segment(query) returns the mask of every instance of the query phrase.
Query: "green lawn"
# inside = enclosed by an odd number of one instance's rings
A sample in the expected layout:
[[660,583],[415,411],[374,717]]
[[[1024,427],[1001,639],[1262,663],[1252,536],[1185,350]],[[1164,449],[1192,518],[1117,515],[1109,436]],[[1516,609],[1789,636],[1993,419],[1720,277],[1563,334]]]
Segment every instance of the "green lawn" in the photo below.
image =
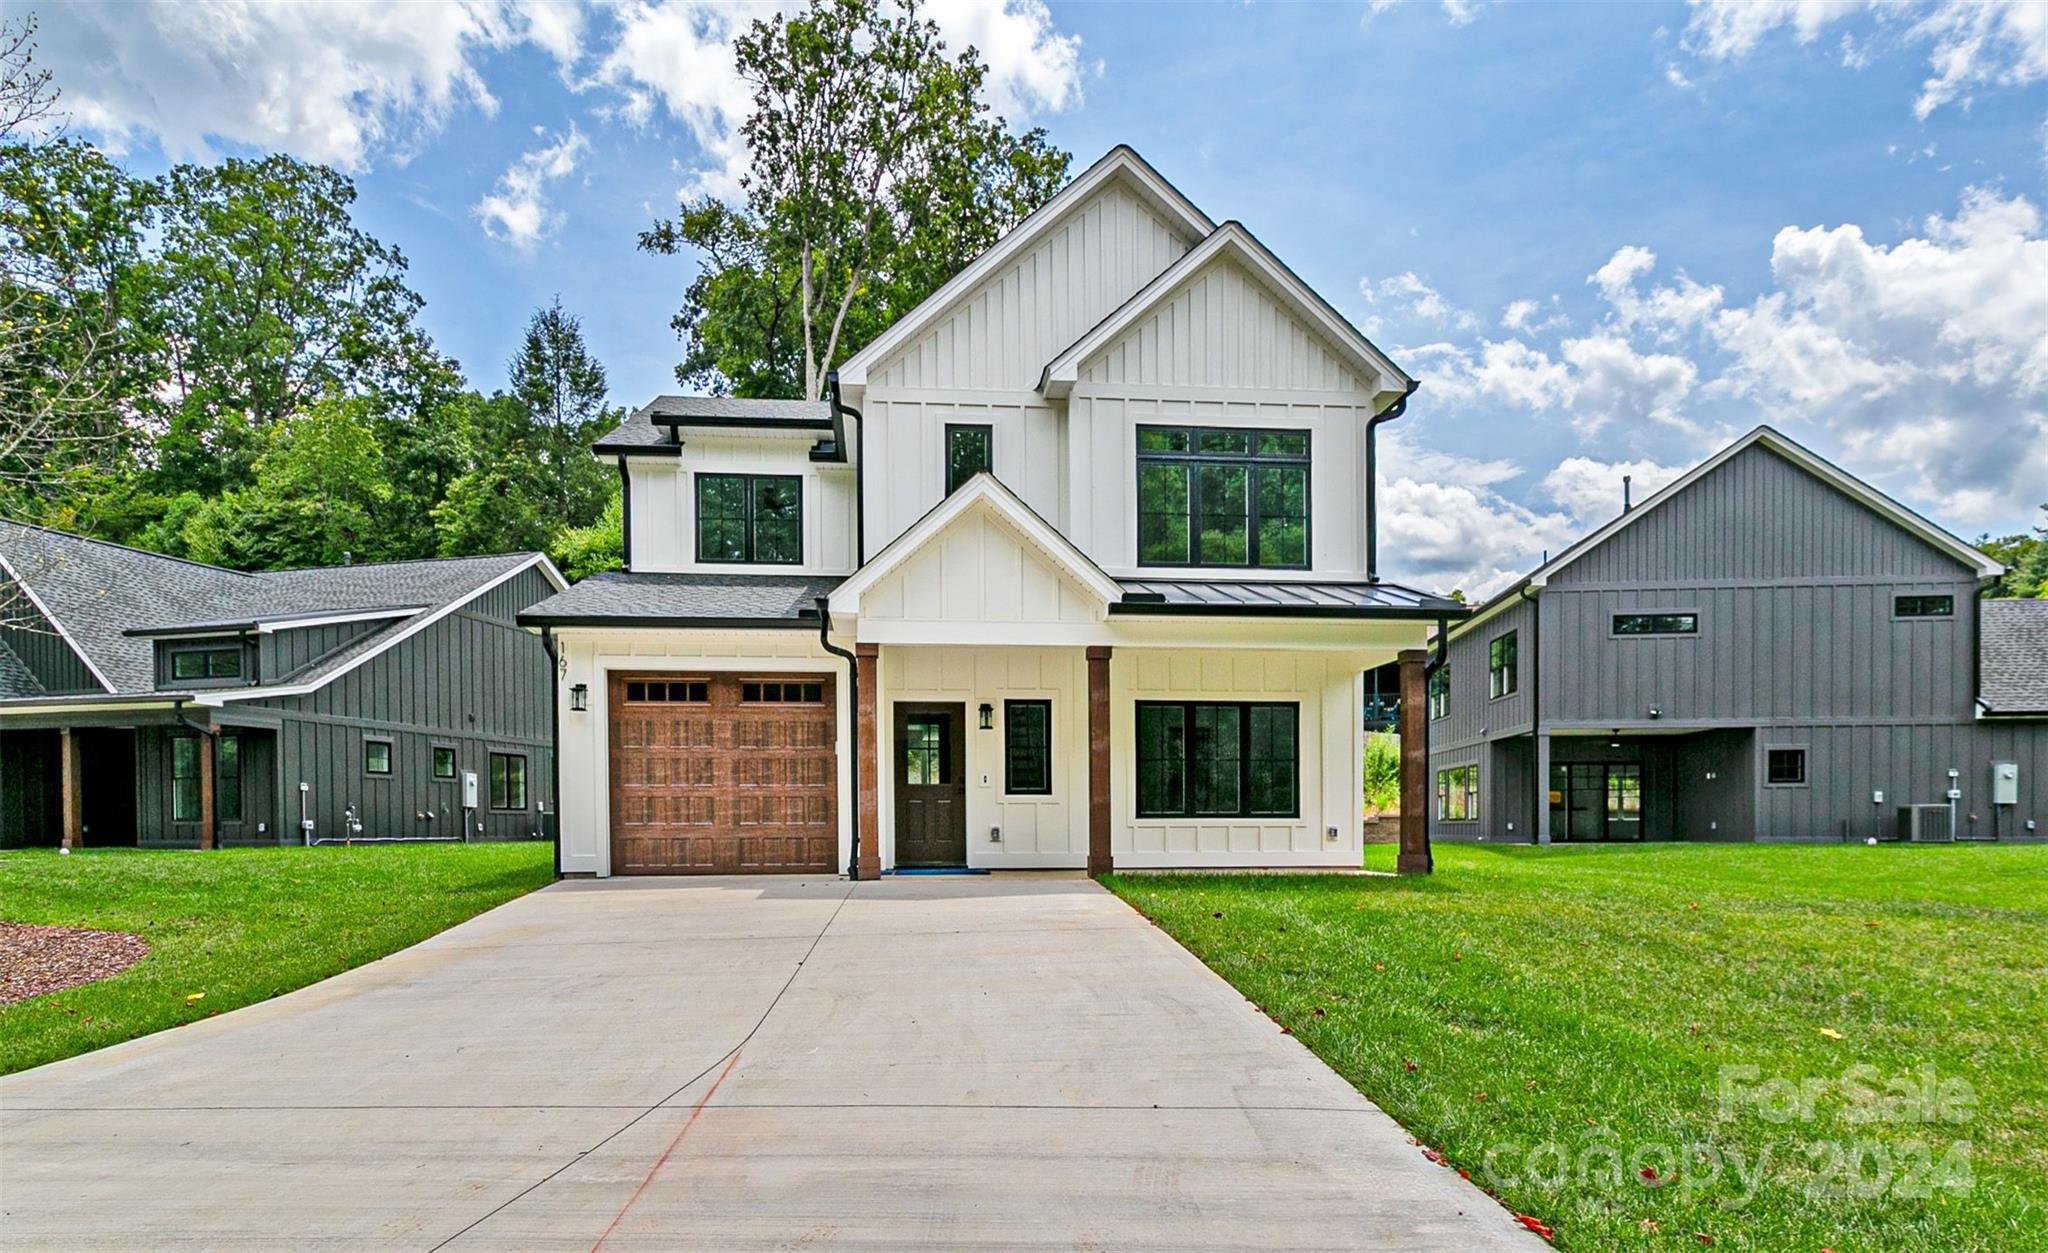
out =
[[92,850],[64,857],[47,850],[0,852],[0,918],[13,921],[129,931],[146,938],[152,952],[136,965],[108,979],[0,1007],[0,1074],[53,1061],[276,996],[396,951],[552,880],[552,850],[545,842],[508,843],[176,851]]
[[[1554,1231],[1561,1248],[1747,1248],[1777,1250],[2048,1249],[2048,847],[1649,846],[1547,850],[1439,845],[1434,877],[1118,876],[1109,885],[1204,960],[1444,1159]],[[1393,848],[1373,847],[1369,867],[1391,869]]]

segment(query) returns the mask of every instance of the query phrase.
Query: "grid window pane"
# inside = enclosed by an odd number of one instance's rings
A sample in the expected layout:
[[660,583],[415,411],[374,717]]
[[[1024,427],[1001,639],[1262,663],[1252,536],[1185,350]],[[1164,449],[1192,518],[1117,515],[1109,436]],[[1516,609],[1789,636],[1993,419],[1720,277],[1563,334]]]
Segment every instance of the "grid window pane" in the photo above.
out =
[[1141,465],[1139,472],[1139,538],[1141,562],[1163,564],[1186,564],[1189,560],[1189,470],[1185,465]]
[[1295,704],[1274,702],[1138,702],[1136,709],[1137,733],[1138,817],[1252,817],[1295,816],[1299,811],[1299,709]]
[[1009,794],[1050,794],[1050,701],[1005,701],[1004,720],[1005,746],[1005,789]]
[[1303,431],[1255,431],[1221,428],[1147,428],[1137,431],[1139,560],[1149,564],[1300,568],[1309,565],[1309,436]]
[[1196,499],[1199,516],[1198,563],[1213,565],[1247,565],[1249,549],[1249,520],[1246,495],[1248,472],[1244,467],[1201,465],[1196,470]]
[[907,783],[913,786],[941,785],[945,782],[944,721],[934,717],[911,716],[905,724],[905,763]]
[[1804,749],[1770,749],[1767,755],[1767,779],[1771,784],[1803,784],[1806,780],[1806,754]]
[[801,560],[800,480],[794,476],[757,477],[753,482],[753,549],[750,560],[762,563],[795,564]]
[[1308,510],[1307,472],[1305,468],[1262,467],[1257,472],[1259,564],[1263,566],[1298,566],[1307,564]]
[[1263,816],[1292,815],[1296,805],[1297,739],[1296,711],[1293,706],[1253,706],[1249,711],[1248,814]]
[[1137,710],[1138,747],[1138,816],[1182,815],[1185,811],[1186,707],[1177,705],[1140,705]]
[[1200,705],[1194,708],[1190,750],[1191,764],[1190,778],[1191,808],[1196,815],[1236,815],[1242,810],[1240,755],[1240,709],[1235,706]]
[[747,561],[747,479],[742,475],[699,475],[697,481],[698,556],[701,561]]
[[1141,452],[1186,452],[1190,449],[1189,434],[1186,430],[1153,428],[1142,428],[1138,434],[1138,447]]

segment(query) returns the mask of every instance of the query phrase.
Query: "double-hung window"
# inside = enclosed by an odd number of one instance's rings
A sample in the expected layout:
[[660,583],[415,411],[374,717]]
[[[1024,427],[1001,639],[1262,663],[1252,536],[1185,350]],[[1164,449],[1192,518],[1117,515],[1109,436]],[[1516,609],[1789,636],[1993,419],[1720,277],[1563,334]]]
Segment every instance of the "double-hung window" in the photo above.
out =
[[1142,702],[1137,702],[1137,816],[1142,817],[1298,817],[1298,705],[1291,703]]
[[1464,765],[1438,770],[1436,777],[1436,815],[1439,821],[1468,821],[1477,818],[1477,765]]
[[800,564],[802,560],[801,476],[783,475],[699,474],[696,478],[697,560],[706,563]]
[[527,807],[526,780],[527,759],[525,755],[493,752],[488,755],[490,809],[500,811],[524,811]]
[[1497,699],[1516,692],[1518,684],[1517,632],[1511,631],[1489,642],[1489,688],[1490,698]]
[[1139,564],[1154,566],[1305,568],[1309,565],[1310,440],[1307,431],[1143,426],[1137,430]]

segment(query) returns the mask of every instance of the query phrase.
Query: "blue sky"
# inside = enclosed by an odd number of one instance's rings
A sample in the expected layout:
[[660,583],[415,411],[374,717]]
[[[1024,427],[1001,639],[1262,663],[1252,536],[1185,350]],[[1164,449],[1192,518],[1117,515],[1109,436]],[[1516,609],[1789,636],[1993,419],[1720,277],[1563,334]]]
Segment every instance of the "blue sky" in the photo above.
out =
[[[1410,577],[1483,591],[1618,507],[1621,472],[1648,488],[1759,421],[1769,421],[1966,535],[2031,526],[2048,491],[2048,19],[2045,5],[1932,1],[1873,9],[1767,0],[1738,4],[1081,5],[945,0],[929,8],[954,39],[984,48],[1003,110],[1043,126],[1084,165],[1116,142],[1131,143],[1214,217],[1240,219],[1425,383],[1390,457],[1387,536]],[[581,318],[623,404],[672,388],[678,348],[668,325],[692,263],[638,254],[634,237],[687,186],[727,187],[741,157],[730,135],[745,103],[730,75],[729,34],[744,10],[648,0],[598,6],[478,0],[441,7],[75,4],[43,11],[43,48],[78,130],[119,149],[136,169],[275,147],[345,166],[358,179],[360,221],[408,255],[431,333],[480,386],[497,385],[530,308],[557,295]]]

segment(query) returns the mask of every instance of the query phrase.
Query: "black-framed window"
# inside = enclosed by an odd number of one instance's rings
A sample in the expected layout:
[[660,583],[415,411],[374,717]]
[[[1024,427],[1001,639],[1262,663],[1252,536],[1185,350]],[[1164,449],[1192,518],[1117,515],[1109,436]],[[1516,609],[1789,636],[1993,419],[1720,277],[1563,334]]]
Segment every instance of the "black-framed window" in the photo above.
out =
[[221,822],[239,822],[243,820],[242,768],[239,736],[223,734],[217,737],[215,747],[215,794],[216,816]]
[[490,809],[501,811],[524,811],[527,807],[526,770],[528,761],[525,755],[493,752],[488,755]]
[[364,771],[366,775],[387,776],[392,773],[393,743],[387,739],[365,739],[364,744]]
[[1613,615],[1612,633],[1617,636],[1677,635],[1696,634],[1698,629],[1698,615],[1688,612],[1632,612]]
[[1227,428],[1140,426],[1137,431],[1138,556],[1140,565],[1305,568],[1309,565],[1310,439],[1307,431]]
[[696,475],[697,560],[708,563],[800,564],[802,559],[801,476],[787,475],[700,474]]
[[200,747],[197,735],[181,735],[170,738],[171,771],[171,804],[173,821],[188,823],[200,821]]
[[625,683],[625,701],[632,702],[704,703],[708,701],[709,684],[707,680],[635,681]]
[[433,779],[452,782],[457,776],[458,760],[457,751],[453,746],[443,745],[433,745],[431,751],[431,771]]
[[1894,616],[1900,618],[1953,618],[1955,610],[1953,595],[1900,595],[1894,597]]
[[904,781],[911,786],[930,786],[946,784],[952,780],[951,741],[945,716],[935,714],[911,714],[906,717],[903,747],[905,770]]
[[1518,686],[1518,632],[1511,631],[1490,641],[1488,650],[1490,699],[1497,699],[1514,693]]
[[992,469],[992,427],[984,424],[947,424],[945,428],[945,489],[948,496],[979,472]]
[[822,703],[824,699],[823,684],[818,682],[782,681],[748,681],[741,684],[741,699],[743,703]]
[[1446,663],[1439,666],[1429,674],[1426,691],[1427,699],[1427,714],[1430,721],[1445,717],[1448,709],[1448,695],[1450,688],[1450,665]]
[[1051,791],[1051,701],[1043,699],[1021,699],[1004,701],[1005,772],[1004,791],[1013,795],[1049,795]]
[[239,645],[221,647],[181,649],[170,653],[171,677],[175,680],[205,680],[238,678],[242,675],[243,651]]
[[1766,755],[1766,780],[1769,785],[1785,786],[1804,785],[1807,781],[1807,752],[1803,747],[1767,748]]
[[1137,817],[1297,817],[1299,810],[1298,704],[1273,702],[1137,702]]
[[1476,763],[1438,770],[1436,777],[1436,815],[1439,821],[1468,821],[1476,819],[1478,812],[1477,796],[1478,792]]

